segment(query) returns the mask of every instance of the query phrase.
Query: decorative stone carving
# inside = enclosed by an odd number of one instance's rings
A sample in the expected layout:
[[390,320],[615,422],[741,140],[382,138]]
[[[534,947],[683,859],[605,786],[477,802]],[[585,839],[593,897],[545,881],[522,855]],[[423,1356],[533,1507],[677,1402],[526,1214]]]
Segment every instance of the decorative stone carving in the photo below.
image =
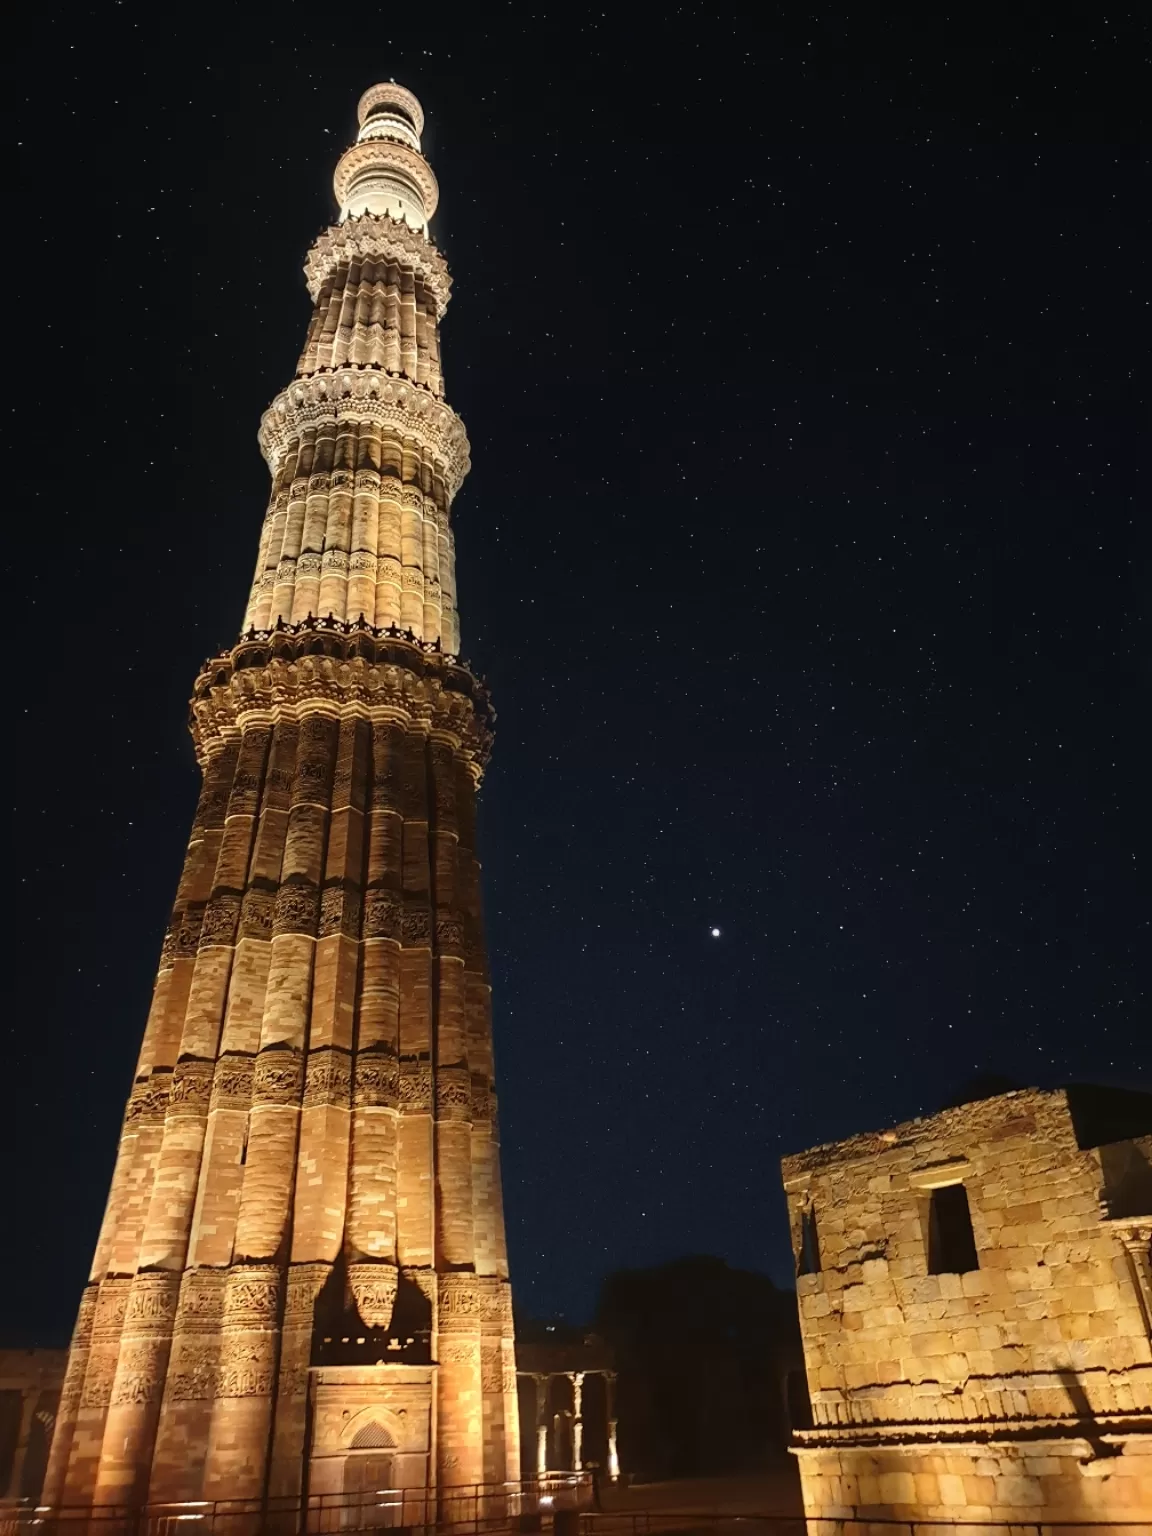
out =
[[71,1342],[74,1347],[86,1348],[91,1341],[100,1290],[100,1286],[94,1282],[90,1282],[82,1293],[76,1321]]
[[158,1338],[123,1343],[110,1396],[111,1405],[150,1403],[158,1399],[163,1386],[163,1377],[166,1360],[166,1341]]
[[184,1273],[177,1309],[177,1330],[197,1327],[206,1322],[215,1324],[222,1315],[224,1293],[227,1277],[225,1271],[204,1269],[191,1269]]
[[[472,674],[441,654],[438,643],[419,644],[399,631],[375,630],[365,624],[310,619],[275,631],[251,631],[233,651],[208,663],[197,681],[192,704],[192,732],[203,761],[222,749],[248,719],[263,724],[273,712],[279,720],[307,719],[309,711],[321,707],[357,713],[363,708],[383,711],[413,728],[450,737],[477,781],[490,751],[494,717],[485,688]],[[271,769],[266,779],[265,804],[274,804],[282,770]],[[321,655],[313,648],[320,640]]]
[[175,913],[170,921],[163,938],[159,968],[162,971],[170,969],[177,953],[180,923],[179,913]]
[[195,956],[198,946],[203,917],[202,907],[188,909],[181,913],[178,927],[174,937],[174,958]]
[[305,1107],[325,1104],[348,1105],[351,1085],[351,1065],[349,1057],[345,1051],[334,1048],[324,1048],[310,1053],[307,1061],[303,1102]]
[[149,1077],[133,1084],[126,1112],[126,1123],[139,1125],[162,1122],[167,1108],[171,1089],[171,1074],[166,1072],[155,1072]]
[[484,1310],[482,1289],[475,1274],[449,1272],[439,1275],[438,1322],[441,1331],[467,1331],[479,1329]]
[[483,1074],[471,1074],[471,1119],[475,1125],[482,1125],[489,1120],[491,1112],[491,1100],[488,1080]]
[[239,920],[241,903],[238,894],[215,894],[204,911],[197,948],[203,949],[215,945],[230,945],[234,942]]
[[319,929],[319,937],[325,937],[341,932],[350,937],[357,937],[360,924],[360,895],[355,889],[340,885],[326,888],[321,895]]
[[513,1321],[511,1287],[508,1281],[496,1276],[478,1276],[474,1283],[480,1302],[481,1314],[485,1331],[507,1337],[511,1337]]
[[276,897],[272,932],[276,935],[291,933],[312,934],[316,931],[319,908],[319,893],[313,886],[292,883],[280,886]]
[[480,1345],[478,1340],[454,1338],[441,1338],[438,1349],[438,1355],[440,1363],[467,1366],[480,1366]]
[[215,1066],[210,1103],[213,1108],[236,1108],[246,1110],[250,1107],[255,1064],[253,1057],[227,1054],[219,1058]]
[[402,916],[402,942],[406,945],[415,947],[429,944],[431,932],[431,916],[427,908],[409,908],[404,909]]
[[180,1273],[140,1272],[133,1278],[124,1317],[124,1335],[141,1335],[168,1331],[175,1316],[181,1281]]
[[420,153],[407,145],[390,141],[369,140],[352,145],[342,156],[334,174],[333,185],[337,201],[343,204],[354,181],[370,168],[392,167],[418,187],[426,220],[432,217],[438,201],[438,187],[430,166]]
[[378,369],[346,368],[298,380],[277,397],[262,418],[258,441],[274,475],[300,434],[328,423],[347,422],[369,423],[392,430],[402,438],[412,438],[434,456],[442,470],[449,500],[454,497],[470,467],[469,445],[463,424],[451,409],[424,387]]
[[219,1344],[218,1338],[193,1335],[186,1338],[174,1338],[166,1386],[166,1395],[177,1401],[191,1401],[208,1399],[216,1395],[216,1385]]
[[274,1379],[274,1341],[271,1335],[242,1333],[235,1335],[225,1334],[222,1339],[216,1376],[216,1395],[224,1398],[270,1395]]
[[504,1384],[504,1368],[500,1344],[489,1345],[484,1343],[480,1348],[481,1380],[482,1389],[486,1392],[502,1392]]
[[245,893],[242,904],[239,937],[244,938],[267,939],[271,937],[273,924],[274,894],[267,890],[252,888]]
[[386,1263],[349,1263],[348,1268],[348,1280],[361,1318],[368,1329],[387,1330],[390,1325],[398,1288],[399,1272],[393,1265]]
[[363,932],[365,938],[387,937],[400,938],[402,907],[398,899],[390,893],[378,891],[368,891],[364,905]]
[[323,1263],[293,1265],[289,1271],[284,1312],[284,1328],[306,1321],[310,1326],[316,1300],[331,1270],[331,1265]]
[[448,915],[438,915],[436,919],[436,948],[439,953],[455,956],[463,956],[463,923],[459,918]]
[[274,1266],[235,1266],[228,1274],[224,1296],[224,1318],[226,1328],[274,1326],[278,1313],[280,1290],[280,1269]]
[[358,1107],[396,1107],[399,1101],[400,1065],[394,1053],[386,1049],[377,1048],[358,1053],[355,1066],[355,1102]]
[[90,1283],[83,1292],[73,1333],[65,1376],[61,1392],[59,1415],[63,1421],[75,1412],[80,1403],[88,1357],[91,1343],[99,1289],[98,1284]]
[[357,107],[357,121],[363,127],[373,108],[380,105],[398,106],[413,126],[417,135],[424,131],[424,115],[421,105],[413,93],[392,80],[371,86],[361,95]]
[[172,1076],[170,1095],[170,1108],[197,1109],[208,1106],[212,1093],[214,1077],[214,1063],[206,1060],[184,1060],[177,1063]]
[[299,1102],[303,1085],[303,1062],[300,1053],[294,1050],[273,1047],[263,1052],[256,1058],[253,1081],[253,1103],[263,1105],[287,1105]]
[[467,1121],[471,1111],[471,1085],[469,1073],[465,1067],[445,1067],[436,1069],[435,1098],[437,1116],[442,1119]]
[[413,1112],[430,1112],[432,1108],[432,1076],[430,1064],[426,1061],[401,1060],[399,1070],[399,1104],[402,1111]]
[[98,1352],[94,1350],[89,1358],[79,1402],[82,1408],[106,1408],[110,1403],[115,1373],[116,1361],[115,1353]]

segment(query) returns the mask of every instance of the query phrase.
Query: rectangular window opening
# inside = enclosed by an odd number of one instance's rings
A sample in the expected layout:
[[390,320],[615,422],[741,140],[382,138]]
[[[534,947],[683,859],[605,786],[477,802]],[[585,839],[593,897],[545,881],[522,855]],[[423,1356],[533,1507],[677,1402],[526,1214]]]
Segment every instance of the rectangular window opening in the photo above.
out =
[[821,1270],[821,1264],[815,1206],[808,1206],[801,1213],[801,1228],[797,1275],[818,1274]]
[[929,1215],[928,1250],[928,1271],[933,1274],[970,1272],[979,1269],[979,1264],[967,1193],[962,1182],[932,1189]]

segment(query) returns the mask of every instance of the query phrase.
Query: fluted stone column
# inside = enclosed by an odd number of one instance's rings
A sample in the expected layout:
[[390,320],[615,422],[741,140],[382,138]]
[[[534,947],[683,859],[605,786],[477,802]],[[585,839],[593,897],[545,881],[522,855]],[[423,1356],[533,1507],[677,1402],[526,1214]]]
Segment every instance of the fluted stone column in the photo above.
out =
[[[309,1368],[313,1343],[315,1303],[332,1267],[324,1263],[294,1264],[289,1270],[283,1318],[269,1487],[269,1491],[275,1499],[298,1498],[303,1489]],[[285,1529],[293,1528],[287,1521]]]
[[79,1411],[92,1339],[93,1324],[99,1286],[90,1282],[83,1293],[70,1345],[68,1361],[55,1423],[54,1434],[41,1495],[42,1501],[51,1505],[60,1504]]
[[278,1364],[279,1322],[283,1273],[279,1266],[255,1264],[233,1266],[226,1279],[214,1404],[203,1479],[203,1498],[257,1500],[264,1492],[273,1399]]
[[151,1502],[183,1501],[200,1497],[203,1487],[203,1472],[211,1428],[221,1344],[226,1270],[209,1268],[190,1268],[183,1275],[173,1328],[168,1370],[152,1462],[148,1497]]
[[485,1482],[483,1448],[483,1404],[481,1366],[481,1328],[484,1300],[474,1274],[446,1273],[439,1277],[437,1402],[439,1482],[443,1489],[456,1485],[478,1485]]
[[348,1377],[391,1424],[388,1392],[424,1393],[407,1422],[429,1425],[419,1485],[499,1484],[520,1474],[512,1317],[501,1201],[490,1000],[475,839],[475,798],[491,746],[493,713],[484,687],[460,661],[452,505],[470,462],[464,426],[445,401],[438,328],[451,292],[448,271],[427,230],[439,194],[420,147],[422,111],[410,93],[388,81],[361,99],[359,136],[335,170],[340,219],[315,242],[304,268],[315,308],[295,377],[265,412],[258,437],[272,476],[243,630],[235,646],[208,662],[194,684],[190,727],[204,777],[127,1108],[104,1222],[74,1335],[45,1489],[51,1504],[108,1505],[240,1499],[259,1522],[265,1498],[298,1499],[307,1482],[311,1396],[325,1347],[317,1319],[327,1296],[385,1372]]

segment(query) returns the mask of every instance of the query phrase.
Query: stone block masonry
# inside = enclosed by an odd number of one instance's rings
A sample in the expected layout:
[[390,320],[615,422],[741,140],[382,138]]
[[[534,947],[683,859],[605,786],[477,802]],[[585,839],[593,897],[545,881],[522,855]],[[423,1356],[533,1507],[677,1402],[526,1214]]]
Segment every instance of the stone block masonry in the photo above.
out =
[[295,1500],[306,1489],[355,1494],[382,1484],[429,1493],[520,1476],[512,1318],[502,1211],[490,1000],[475,833],[476,796],[491,744],[493,715],[485,689],[460,661],[450,506],[469,465],[466,435],[444,398],[438,330],[451,283],[427,231],[438,188],[420,148],[423,112],[412,94],[388,81],[361,98],[359,138],[335,170],[341,221],[315,244],[305,267],[316,309],[295,379],[266,412],[259,435],[273,481],[244,628],[235,647],[208,663],[194,685],[191,729],[205,777],[127,1109],[103,1227],[76,1323],[42,1498],[49,1505],[105,1507],[191,1500]]
[[1152,1197],[1152,1097],[1074,1089],[1009,1093],[782,1160],[797,1267],[797,1290],[814,1428],[794,1437],[809,1517],[988,1522],[996,1530],[1015,1520],[1152,1521],[1152,1278],[1149,1266]]

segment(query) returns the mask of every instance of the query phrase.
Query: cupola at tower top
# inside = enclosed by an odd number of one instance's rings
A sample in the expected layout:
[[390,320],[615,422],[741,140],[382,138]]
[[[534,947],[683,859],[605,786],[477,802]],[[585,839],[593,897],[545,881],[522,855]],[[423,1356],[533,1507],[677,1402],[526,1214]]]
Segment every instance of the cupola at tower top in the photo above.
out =
[[407,142],[416,149],[420,148],[419,135],[423,132],[424,116],[419,100],[408,90],[392,81],[376,84],[364,93],[358,105],[359,139],[386,136],[389,128],[394,128],[403,142]]
[[359,130],[356,143],[343,154],[334,174],[334,191],[340,206],[340,222],[366,214],[385,215],[426,233],[438,201],[438,187],[434,174],[422,154],[420,136],[425,121],[418,98],[402,86],[391,81],[375,84],[361,97],[358,108]]

